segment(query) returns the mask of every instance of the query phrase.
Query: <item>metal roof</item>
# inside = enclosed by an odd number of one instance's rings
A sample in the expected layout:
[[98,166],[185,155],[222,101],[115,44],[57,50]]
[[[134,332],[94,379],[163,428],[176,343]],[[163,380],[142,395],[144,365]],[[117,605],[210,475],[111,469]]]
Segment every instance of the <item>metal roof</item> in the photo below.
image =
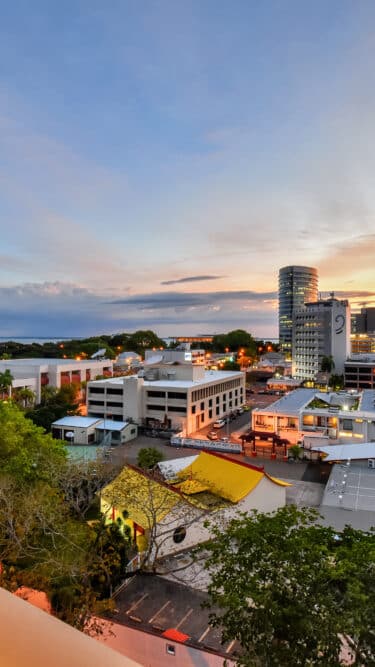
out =
[[325,462],[336,461],[342,461],[366,459],[375,458],[375,442],[371,442],[367,443],[343,444],[317,447],[311,447],[315,451],[319,451],[322,453],[326,453],[327,455],[324,459]]
[[359,406],[359,411],[368,412],[375,412],[375,390],[364,390],[362,394]]
[[95,425],[101,423],[102,419],[80,416],[67,416],[53,422],[52,426],[76,427],[87,428]]
[[254,410],[263,414],[284,414],[298,416],[301,409],[313,399],[317,392],[313,389],[309,389],[301,388],[302,389],[297,389],[282,397],[267,408],[258,408]]
[[98,430],[119,431],[123,430],[123,429],[129,425],[129,422],[117,421],[109,419],[105,419],[101,420],[101,422],[97,427]]

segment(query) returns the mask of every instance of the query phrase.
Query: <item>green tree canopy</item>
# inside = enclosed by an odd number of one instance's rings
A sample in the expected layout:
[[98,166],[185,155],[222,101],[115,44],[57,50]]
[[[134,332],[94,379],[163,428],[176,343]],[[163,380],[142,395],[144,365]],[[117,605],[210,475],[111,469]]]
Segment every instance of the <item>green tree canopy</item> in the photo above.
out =
[[238,640],[242,648],[238,664],[250,667],[323,665],[330,667],[340,666],[341,636],[347,634],[354,642],[355,664],[375,664],[375,577],[375,532],[364,533],[347,527],[338,535],[333,529],[316,524],[317,514],[311,510],[299,510],[294,506],[286,506],[272,515],[254,513],[231,521],[224,533],[221,527],[212,527],[213,539],[205,548],[209,554],[205,565],[212,575],[209,587],[210,605],[215,608],[211,616],[212,625],[221,627],[224,641]]
[[151,448],[143,448],[139,450],[137,460],[137,465],[141,468],[147,470],[152,468],[160,461],[164,460],[164,456],[162,452],[155,448],[149,447]]
[[124,346],[126,350],[130,351],[134,351],[143,356],[146,349],[159,348],[165,348],[165,342],[157,336],[157,334],[150,330],[139,330],[134,333],[127,336]]
[[26,418],[16,405],[10,403],[0,402],[0,450],[1,470],[3,474],[9,474],[13,477],[26,480],[49,479],[54,475],[54,468],[59,467],[64,461],[66,457],[66,451],[61,441],[54,440],[51,436],[46,436],[41,428],[37,427],[33,422]]
[[219,352],[223,352],[227,349],[230,351],[236,352],[242,349],[249,356],[255,355],[257,350],[257,344],[251,334],[242,329],[239,329],[228,332],[227,334],[221,334],[214,336],[212,344],[212,349]]

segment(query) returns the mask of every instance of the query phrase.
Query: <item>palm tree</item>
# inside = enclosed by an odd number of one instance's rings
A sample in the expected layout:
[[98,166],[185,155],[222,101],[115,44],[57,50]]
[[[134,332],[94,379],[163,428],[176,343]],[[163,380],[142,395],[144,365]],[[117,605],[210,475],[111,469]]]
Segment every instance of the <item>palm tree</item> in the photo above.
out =
[[34,404],[36,395],[32,390],[27,387],[22,388],[18,389],[13,392],[13,400],[21,407],[25,409],[33,405]]
[[321,362],[321,371],[324,372],[331,373],[335,367],[335,365],[334,360],[332,355],[328,355],[330,356],[323,356]]
[[11,389],[12,385],[13,377],[9,369],[7,369],[3,372],[0,372],[0,390],[2,397],[2,399],[7,398],[12,395],[11,394]]

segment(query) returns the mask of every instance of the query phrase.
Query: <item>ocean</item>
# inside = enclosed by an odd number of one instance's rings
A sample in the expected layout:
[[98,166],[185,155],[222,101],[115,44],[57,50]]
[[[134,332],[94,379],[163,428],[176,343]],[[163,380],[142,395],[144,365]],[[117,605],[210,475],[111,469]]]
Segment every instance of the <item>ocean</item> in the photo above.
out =
[[7,342],[16,342],[24,344],[30,344],[34,343],[43,344],[48,342],[52,342],[54,343],[65,340],[82,340],[84,337],[72,337],[62,336],[57,338],[55,337],[24,337],[0,336],[0,343]]

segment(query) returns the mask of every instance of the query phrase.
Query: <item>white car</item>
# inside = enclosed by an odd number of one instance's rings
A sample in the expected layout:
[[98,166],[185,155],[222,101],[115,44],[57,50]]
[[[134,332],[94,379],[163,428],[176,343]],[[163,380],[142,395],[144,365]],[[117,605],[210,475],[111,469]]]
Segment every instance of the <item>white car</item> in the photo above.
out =
[[216,421],[215,421],[213,425],[213,428],[218,429],[223,428],[221,427],[225,426],[226,422],[224,419],[220,419]]

